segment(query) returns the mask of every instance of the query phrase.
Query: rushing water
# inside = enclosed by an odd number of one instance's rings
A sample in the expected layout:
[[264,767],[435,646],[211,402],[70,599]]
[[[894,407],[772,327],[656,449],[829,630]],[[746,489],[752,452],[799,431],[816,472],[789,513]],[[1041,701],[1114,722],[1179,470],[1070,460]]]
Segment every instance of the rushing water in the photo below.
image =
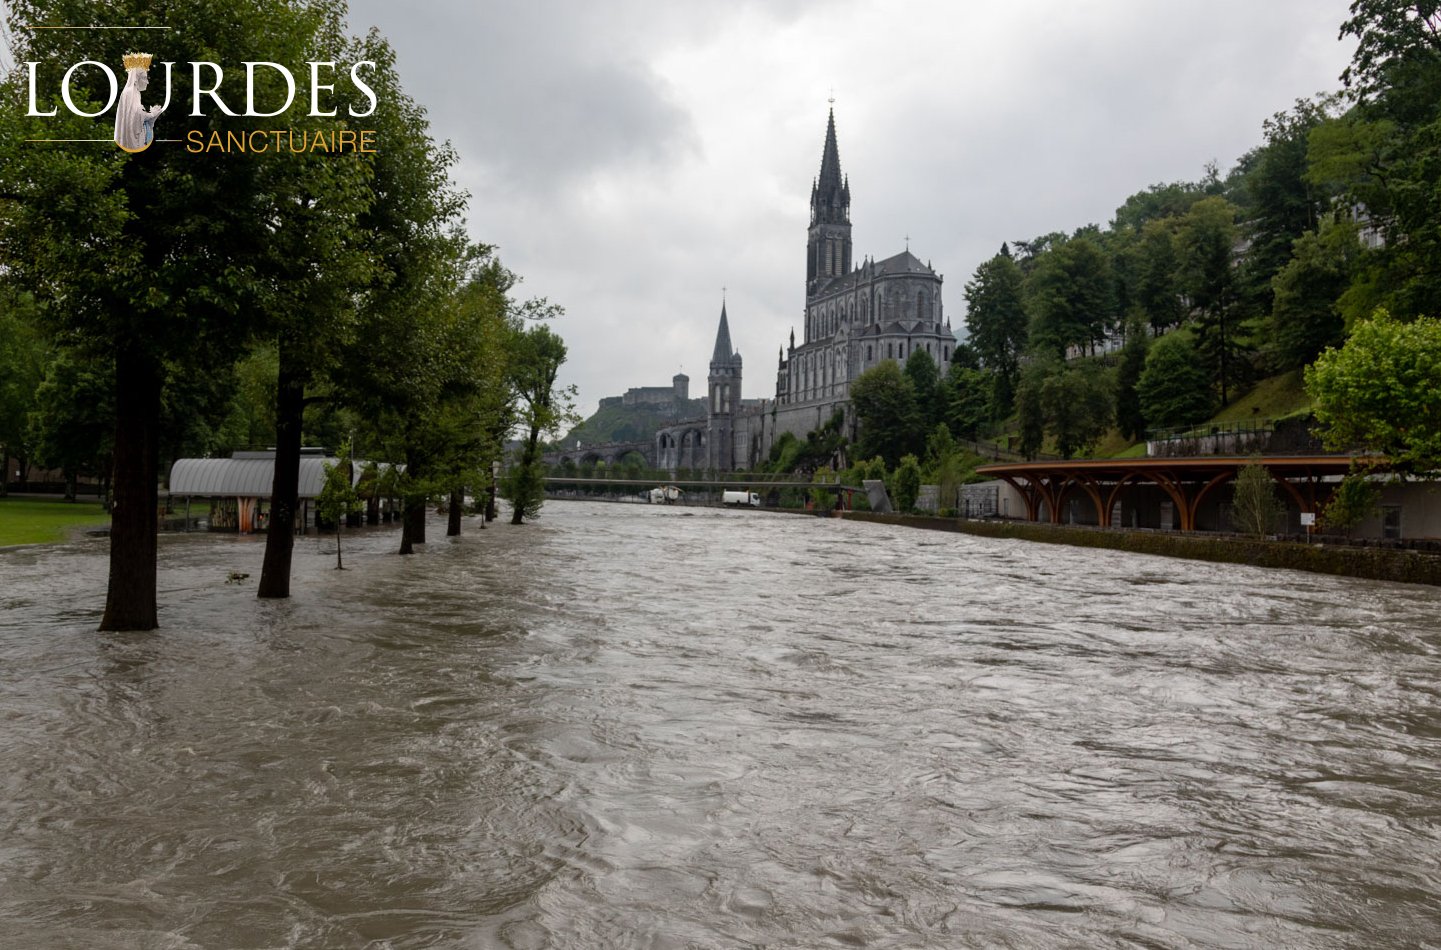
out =
[[161,543],[162,631],[137,636],[95,633],[106,571],[104,541],[0,551],[0,946],[33,948],[348,947],[1441,947],[1441,590],[776,515],[771,513],[552,502],[538,524],[474,531],[400,559],[390,530],[347,538],[347,572],[333,571],[333,541],[302,540],[291,601],[255,600],[262,543],[230,536],[170,536]]

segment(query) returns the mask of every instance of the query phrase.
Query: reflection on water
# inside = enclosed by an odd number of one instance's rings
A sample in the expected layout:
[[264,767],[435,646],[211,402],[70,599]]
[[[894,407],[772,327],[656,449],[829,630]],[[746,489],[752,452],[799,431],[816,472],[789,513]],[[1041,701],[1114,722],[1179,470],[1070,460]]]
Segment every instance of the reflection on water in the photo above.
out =
[[179,536],[162,539],[162,631],[139,635],[96,634],[106,568],[103,541],[0,552],[0,945],[32,947],[1137,947],[1441,947],[1441,685],[1437,590],[747,512],[554,503],[533,526],[498,525],[399,559],[389,531],[347,540],[347,572],[335,572],[329,541],[301,541],[291,601],[256,601],[261,544],[237,537]]

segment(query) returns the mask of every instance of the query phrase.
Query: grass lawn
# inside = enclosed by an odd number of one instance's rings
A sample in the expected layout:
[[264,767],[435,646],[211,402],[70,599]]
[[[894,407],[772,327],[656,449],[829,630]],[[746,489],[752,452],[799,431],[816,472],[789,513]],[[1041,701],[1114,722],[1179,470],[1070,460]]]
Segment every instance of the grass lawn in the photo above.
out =
[[52,542],[65,539],[73,528],[80,526],[105,526],[110,520],[99,503],[89,501],[67,502],[62,499],[0,497],[0,546]]

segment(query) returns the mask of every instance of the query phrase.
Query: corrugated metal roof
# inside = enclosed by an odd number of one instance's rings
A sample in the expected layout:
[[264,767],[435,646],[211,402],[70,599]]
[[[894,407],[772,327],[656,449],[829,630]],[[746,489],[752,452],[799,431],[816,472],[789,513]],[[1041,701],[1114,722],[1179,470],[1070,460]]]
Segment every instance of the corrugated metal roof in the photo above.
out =
[[[206,496],[269,497],[273,486],[274,458],[233,458],[229,459],[179,459],[172,466],[169,482],[171,496]],[[299,498],[318,498],[324,483],[324,464],[336,465],[340,461],[335,458],[301,457],[299,472]]]

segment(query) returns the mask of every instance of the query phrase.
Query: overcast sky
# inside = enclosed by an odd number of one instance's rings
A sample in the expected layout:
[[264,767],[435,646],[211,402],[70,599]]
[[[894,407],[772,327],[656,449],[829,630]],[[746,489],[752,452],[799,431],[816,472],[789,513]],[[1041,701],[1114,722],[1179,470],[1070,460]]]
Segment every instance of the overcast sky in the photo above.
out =
[[434,134],[459,150],[458,183],[470,193],[469,227],[475,239],[496,245],[505,264],[522,276],[521,295],[547,297],[567,310],[557,327],[571,353],[562,381],[578,385],[582,413],[630,387],[664,385],[682,368],[702,395],[724,288],[733,343],[745,357],[745,397],[772,396],[779,349],[801,321],[810,188],[820,163],[828,102],[833,96],[842,169],[851,181],[854,257],[885,257],[909,247],[945,277],[944,305],[956,329],[963,327],[965,281],[1003,242],[1110,220],[1124,198],[1152,183],[1198,179],[1212,159],[1224,170],[1262,140],[1261,121],[1302,97],[1336,89],[1353,44],[1336,39],[1347,0],[1131,0],[1011,3],[950,0],[695,3],[594,0],[478,4],[470,0],[351,0],[352,31],[376,27],[394,44],[406,90],[429,109]]

